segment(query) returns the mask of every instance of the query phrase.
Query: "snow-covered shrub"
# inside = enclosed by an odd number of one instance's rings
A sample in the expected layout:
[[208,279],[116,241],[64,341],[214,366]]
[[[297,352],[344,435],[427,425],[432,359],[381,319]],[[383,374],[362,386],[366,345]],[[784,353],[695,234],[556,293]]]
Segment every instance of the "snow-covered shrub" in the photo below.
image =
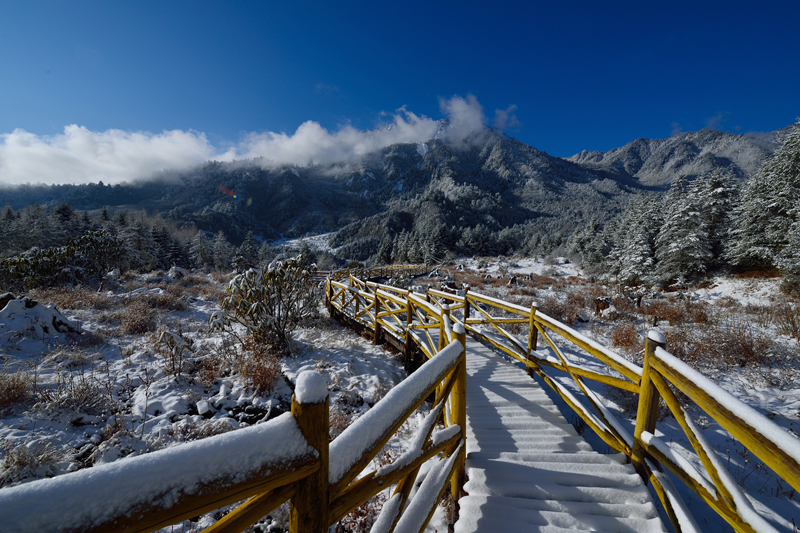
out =
[[64,459],[62,450],[47,440],[35,440],[24,443],[15,442],[5,439],[0,439],[0,451],[2,455],[0,462],[0,487],[10,486],[26,479],[33,478],[51,477],[57,473],[57,464]]
[[189,353],[194,352],[193,343],[191,339],[186,339],[180,330],[175,334],[163,328],[158,337],[159,353],[163,370],[169,375],[174,375],[179,376],[183,372],[185,363]]
[[29,374],[20,370],[11,373],[5,368],[0,369],[0,412],[27,399],[31,396],[33,380]]
[[91,413],[97,413],[102,411],[106,404],[105,397],[100,390],[92,376],[81,372],[59,372],[56,376],[56,383],[51,385],[34,384],[37,402],[33,409],[43,412],[53,412],[65,410],[80,413],[84,412]]
[[793,338],[800,344],[800,305],[783,304],[777,307],[774,312],[775,322],[779,333]]
[[252,269],[243,274],[238,275],[228,284],[227,291],[230,295],[223,301],[223,311],[212,314],[209,320],[212,329],[230,330],[235,323],[244,326],[248,334],[253,335],[257,340],[271,343],[283,351],[288,350],[290,333],[304,320],[316,312],[318,296],[313,280],[316,269],[316,265],[306,265],[301,255],[292,259],[274,262],[264,269]]

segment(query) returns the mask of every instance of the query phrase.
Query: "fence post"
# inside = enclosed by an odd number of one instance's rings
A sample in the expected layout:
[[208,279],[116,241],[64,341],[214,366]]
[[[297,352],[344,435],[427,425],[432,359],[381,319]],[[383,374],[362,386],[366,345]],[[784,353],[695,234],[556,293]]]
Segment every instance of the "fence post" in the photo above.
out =
[[[536,351],[538,342],[538,331],[535,325],[535,316],[538,311],[539,304],[537,302],[533,302],[531,306],[530,314],[528,344],[526,357],[529,362],[534,361],[531,357],[531,352]],[[533,377],[535,373],[534,368],[539,366],[532,366],[528,362],[526,370],[529,376]]]
[[[466,438],[466,390],[467,386],[466,359],[466,332],[463,324],[456,322],[453,327],[453,333],[462,345],[464,352],[463,358],[456,370],[458,376],[451,393],[452,403],[452,412],[455,416],[452,422],[460,426],[464,441]],[[466,444],[462,449],[462,456],[458,459],[451,478],[451,494],[456,502],[464,495],[463,488],[465,481],[465,463],[466,455],[463,450],[466,450]]]
[[660,394],[650,379],[650,364],[651,358],[655,357],[656,347],[664,347],[666,343],[664,335],[656,330],[651,330],[648,334],[645,347],[645,353],[636,422],[634,434],[634,442],[631,454],[631,460],[637,471],[646,485],[649,477],[644,462],[644,446],[641,440],[641,434],[645,432],[654,433],[655,431],[660,400]]
[[290,502],[290,533],[327,533],[330,521],[328,476],[329,470],[329,397],[325,379],[316,372],[308,371],[298,375],[296,393],[292,396],[291,411],[301,432],[310,446],[318,451],[320,458],[320,469],[309,476],[298,481],[296,493]]
[[410,291],[406,296],[406,319],[405,342],[405,367],[407,374],[411,374],[415,368],[413,368],[413,357],[415,348],[410,329],[412,322],[412,308],[410,296]]
[[378,345],[380,341],[381,327],[379,321],[378,315],[380,312],[380,303],[379,296],[376,289],[374,296],[375,297],[373,310],[374,312],[374,333],[373,344]]
[[448,340],[446,338],[444,323],[444,316],[450,317],[450,308],[448,304],[442,304],[441,308],[442,310],[442,316],[439,323],[439,334],[438,351],[440,351],[449,344]]
[[464,285],[464,308],[463,312],[464,320],[465,327],[469,318],[470,310],[470,305],[468,299],[469,285]]
[[330,318],[334,317],[333,307],[334,308],[332,299],[333,293],[332,279],[329,276],[326,280],[326,302],[328,309]]
[[360,309],[360,296],[358,293],[358,288],[353,288],[351,284],[351,291],[353,291],[354,295],[354,301],[355,307],[354,318],[358,318],[359,313]]

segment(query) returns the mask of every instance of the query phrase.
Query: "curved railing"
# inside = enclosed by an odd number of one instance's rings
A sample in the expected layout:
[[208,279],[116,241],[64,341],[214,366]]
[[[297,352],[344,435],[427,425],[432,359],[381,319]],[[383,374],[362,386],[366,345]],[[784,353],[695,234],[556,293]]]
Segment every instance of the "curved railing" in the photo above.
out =
[[[646,482],[651,482],[677,531],[700,531],[665,471],[670,471],[739,532],[774,531],[773,527],[758,513],[686,412],[673,388],[677,390],[719,424],[794,489],[800,491],[800,439],[732,396],[667,351],[661,333],[651,331],[646,344],[643,368],[540,311],[535,303],[529,308],[467,290],[457,294],[428,288],[424,296],[378,283],[364,281],[349,274],[346,282],[329,279],[326,283],[326,299],[330,312],[355,326],[373,330],[375,342],[386,340],[405,352],[407,369],[413,370],[420,362],[418,351],[428,358],[438,347],[451,314],[457,312],[470,334],[524,364],[530,374],[540,376],[610,448],[626,455]],[[633,435],[605,406],[602,399],[586,384],[593,381],[638,395],[638,411]],[[662,399],[685,433],[694,450],[695,460],[687,460],[655,436],[658,408]],[[561,345],[566,341],[571,348],[570,353],[580,355],[581,363],[566,356]],[[553,371],[565,373],[576,386],[568,388]],[[515,326],[528,330],[523,339],[508,331]],[[537,350],[540,336],[549,350]]]

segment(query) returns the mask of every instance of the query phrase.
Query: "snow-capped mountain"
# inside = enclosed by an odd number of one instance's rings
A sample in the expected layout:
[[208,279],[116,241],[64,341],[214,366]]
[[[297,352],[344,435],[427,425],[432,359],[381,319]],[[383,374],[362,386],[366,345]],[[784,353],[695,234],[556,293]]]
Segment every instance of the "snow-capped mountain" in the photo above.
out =
[[682,132],[665,139],[637,139],[620,148],[613,149],[607,152],[584,151],[567,159],[585,167],[607,171],[622,176],[632,177],[645,186],[659,186],[671,183],[680,175],[694,177],[711,171],[716,168],[724,168],[740,178],[745,178],[753,174],[774,151],[780,145],[778,140],[782,130],[759,135],[749,134],[733,134],[707,129],[696,132]]

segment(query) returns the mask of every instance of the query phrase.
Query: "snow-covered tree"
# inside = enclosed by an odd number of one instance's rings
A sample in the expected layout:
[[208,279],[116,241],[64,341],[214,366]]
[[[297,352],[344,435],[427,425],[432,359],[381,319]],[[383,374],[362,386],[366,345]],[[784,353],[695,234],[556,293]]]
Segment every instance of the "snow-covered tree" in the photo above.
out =
[[733,222],[726,255],[733,264],[750,267],[767,265],[784,267],[791,264],[792,250],[785,251],[786,247],[793,244],[793,235],[798,217],[797,207],[800,202],[800,119],[790,129],[781,146],[756,174],[747,180],[742,189],[739,205],[733,210],[732,217]]
[[214,268],[218,270],[230,270],[234,249],[227,239],[223,231],[221,229],[216,235],[212,241],[211,246]]
[[244,240],[241,245],[237,248],[235,261],[239,270],[244,271],[257,266],[259,261],[259,245],[254,236],[252,231],[248,231]]
[[738,191],[732,175],[720,169],[716,169],[710,173],[699,176],[689,187],[689,194],[695,204],[700,207],[704,219],[706,223],[712,253],[715,259],[721,258],[727,235],[731,210],[736,200]]
[[688,193],[685,179],[681,176],[669,190],[663,201],[664,222],[655,241],[657,262],[657,274],[664,280],[687,277],[705,273],[713,258],[708,232],[708,228],[701,211]]
[[197,231],[197,232],[191,242],[189,252],[192,260],[197,268],[204,269],[213,267],[213,254],[211,245],[206,235],[203,231]]

